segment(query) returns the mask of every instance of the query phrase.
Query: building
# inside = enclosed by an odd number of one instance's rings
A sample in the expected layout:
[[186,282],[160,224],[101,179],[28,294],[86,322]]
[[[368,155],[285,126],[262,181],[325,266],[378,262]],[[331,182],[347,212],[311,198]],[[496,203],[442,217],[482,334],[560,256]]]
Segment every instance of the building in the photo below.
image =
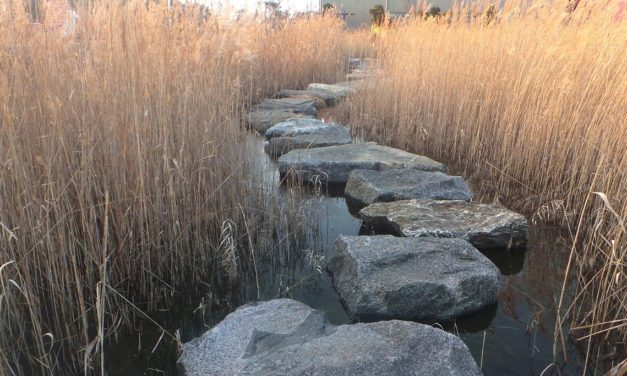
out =
[[385,9],[387,6],[387,12],[393,16],[404,16],[411,8],[416,6],[417,2],[416,0],[322,0],[323,5],[327,3],[333,4],[337,10],[343,10],[346,15],[345,19],[349,27],[354,27],[369,26],[371,23],[371,17],[369,11],[376,5],[382,5]]

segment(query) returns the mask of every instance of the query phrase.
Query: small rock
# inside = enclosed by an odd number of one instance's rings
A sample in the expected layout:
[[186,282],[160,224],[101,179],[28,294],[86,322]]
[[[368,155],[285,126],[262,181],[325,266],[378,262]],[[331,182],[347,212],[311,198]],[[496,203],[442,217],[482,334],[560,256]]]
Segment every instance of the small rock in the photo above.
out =
[[246,120],[248,127],[258,132],[263,133],[268,129],[279,123],[283,122],[290,119],[313,119],[313,117],[286,111],[254,111],[256,112],[251,112],[246,116]]
[[374,144],[352,144],[346,145],[323,147],[312,149],[293,150],[279,158],[279,170],[282,176],[291,173],[301,178],[306,182],[313,182],[320,181],[335,184],[344,184],[348,179],[349,174],[356,169],[376,170],[383,171],[400,168],[411,168],[426,171],[446,171],[446,166],[423,156],[409,153],[401,150]]
[[470,201],[474,197],[466,182],[460,176],[452,176],[439,172],[427,172],[414,169],[396,169],[386,171],[364,170],[355,170],[349,176],[345,191],[346,196],[360,205],[368,205],[374,202],[386,202],[413,199],[458,200]]
[[311,116],[317,116],[317,111],[316,102],[311,100],[294,98],[285,98],[281,99],[266,99],[259,104],[252,107],[251,111],[284,111],[296,113],[300,113]]
[[413,237],[461,238],[467,240],[479,249],[498,248],[518,248],[525,247],[528,233],[528,223],[524,216],[497,205],[469,203],[462,201],[409,200],[384,203],[373,203],[359,212],[366,226],[387,229],[400,236]]
[[338,96],[333,94],[329,92],[325,92],[313,90],[280,90],[276,97],[283,98],[314,98],[322,101],[328,106],[335,105],[338,101]]
[[497,302],[500,285],[500,274],[496,266],[464,239],[401,238],[389,236],[341,236],[334,245],[334,252],[326,268],[333,277],[333,284],[350,316],[362,320],[396,319],[411,320],[449,320],[478,311]]
[[442,375],[481,375],[480,371],[466,346],[458,337],[433,327],[410,322],[393,321],[364,324],[334,326],[327,321],[322,313],[291,299],[279,299],[242,307],[229,315],[220,323],[200,337],[183,345],[178,365],[184,375],[308,375],[312,376],[335,375]]
[[307,88],[307,90],[317,91],[334,95],[339,99],[341,99],[353,93],[354,89],[346,86],[340,85],[335,85],[316,83],[311,83]]
[[283,137],[272,137],[265,147],[266,152],[274,156],[279,156],[295,149],[307,149],[338,145],[351,144],[352,138],[347,128],[335,125],[336,126],[329,126],[314,133],[298,134],[293,136]]

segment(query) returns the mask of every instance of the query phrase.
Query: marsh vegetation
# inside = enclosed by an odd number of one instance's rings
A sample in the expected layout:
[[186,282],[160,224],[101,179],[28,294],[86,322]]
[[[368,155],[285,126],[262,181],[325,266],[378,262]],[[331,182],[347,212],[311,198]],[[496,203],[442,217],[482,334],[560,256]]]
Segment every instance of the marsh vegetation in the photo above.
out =
[[198,8],[130,1],[122,5],[103,2],[77,9],[80,21],[72,34],[33,25],[21,4],[0,5],[0,374],[68,374],[105,372],[108,348],[121,335],[146,322],[156,331],[155,348],[163,341],[177,342],[181,337],[158,318],[175,304],[188,307],[187,312],[221,307],[222,297],[246,285],[260,295],[259,264],[297,256],[299,242],[320,224],[303,207],[299,191],[266,183],[257,148],[240,119],[249,107],[281,90],[302,88],[311,82],[343,81],[349,57],[376,56],[381,72],[330,116],[348,123],[359,137],[443,160],[475,182],[481,201],[499,201],[526,214],[534,223],[557,225],[565,243],[558,285],[549,298],[559,308],[555,325],[554,356],[564,357],[570,335],[583,351],[585,363],[613,365],[624,357],[627,337],[627,116],[627,22],[616,18],[615,9],[594,3],[567,14],[565,2],[538,3],[522,10],[507,3],[501,12],[458,7],[437,17],[416,18],[385,27],[374,39],[367,31],[346,31],[339,20],[327,15],[265,23],[245,18],[235,22],[206,14]]

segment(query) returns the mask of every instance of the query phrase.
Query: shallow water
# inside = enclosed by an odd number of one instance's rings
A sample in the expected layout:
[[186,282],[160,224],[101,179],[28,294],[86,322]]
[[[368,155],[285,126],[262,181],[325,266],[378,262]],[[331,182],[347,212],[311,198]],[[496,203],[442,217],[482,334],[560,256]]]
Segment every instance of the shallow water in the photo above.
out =
[[[531,226],[528,250],[496,250],[485,253],[501,270],[504,287],[500,295],[498,304],[470,317],[466,317],[451,323],[432,323],[460,336],[470,349],[485,375],[537,375],[582,374],[580,355],[573,344],[567,343],[568,362],[559,361],[553,366],[553,339],[555,308],[561,286],[563,265],[564,246],[558,229],[535,227]],[[300,196],[303,204],[314,222],[309,237],[307,250],[296,260],[287,263],[267,261],[258,265],[259,291],[255,280],[244,284],[240,292],[228,301],[217,302],[202,315],[190,314],[191,309],[182,309],[182,313],[165,312],[161,320],[173,331],[179,328],[183,342],[193,339],[238,306],[258,299],[265,300],[280,297],[290,297],[325,312],[333,324],[351,323],[331,285],[331,279],[322,267],[331,255],[332,244],[339,235],[357,235],[362,232],[361,221],[352,216],[343,197],[337,197],[337,192],[304,187]],[[176,347],[172,341],[163,340],[152,355],[150,351],[162,333],[148,324],[111,347],[108,372],[112,375],[175,374]],[[279,187],[278,165],[263,152],[263,140],[257,138],[255,142],[259,155],[259,165],[264,177],[263,187],[269,191],[285,192],[287,188]]]

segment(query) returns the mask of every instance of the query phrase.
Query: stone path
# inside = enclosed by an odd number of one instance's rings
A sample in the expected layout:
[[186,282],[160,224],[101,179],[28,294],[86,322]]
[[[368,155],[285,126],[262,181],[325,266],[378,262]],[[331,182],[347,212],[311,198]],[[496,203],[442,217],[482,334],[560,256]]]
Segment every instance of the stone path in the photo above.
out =
[[377,321],[373,323],[336,326],[329,324],[321,313],[293,300],[279,299],[240,308],[198,339],[184,345],[179,365],[187,375],[273,374],[296,375],[368,375],[391,374],[434,375],[476,375],[481,373],[463,342],[442,330],[404,320],[452,320],[481,310],[496,303],[501,284],[499,269],[477,249],[492,248],[525,247],[527,237],[527,221],[523,216],[499,206],[474,203],[472,191],[461,177],[448,175],[446,166],[427,157],[372,143],[353,143],[348,127],[315,119],[319,107],[333,105],[351,95],[359,87],[367,84],[373,62],[350,61],[353,71],[346,82],[333,85],[313,83],[304,90],[281,90],[275,99],[267,99],[252,108],[246,119],[249,127],[267,137],[266,152],[278,158],[280,175],[295,177],[304,183],[319,182],[345,185],[345,196],[364,208],[357,214],[376,236],[340,236],[334,245],[333,254],[326,268],[345,309],[354,320]]

